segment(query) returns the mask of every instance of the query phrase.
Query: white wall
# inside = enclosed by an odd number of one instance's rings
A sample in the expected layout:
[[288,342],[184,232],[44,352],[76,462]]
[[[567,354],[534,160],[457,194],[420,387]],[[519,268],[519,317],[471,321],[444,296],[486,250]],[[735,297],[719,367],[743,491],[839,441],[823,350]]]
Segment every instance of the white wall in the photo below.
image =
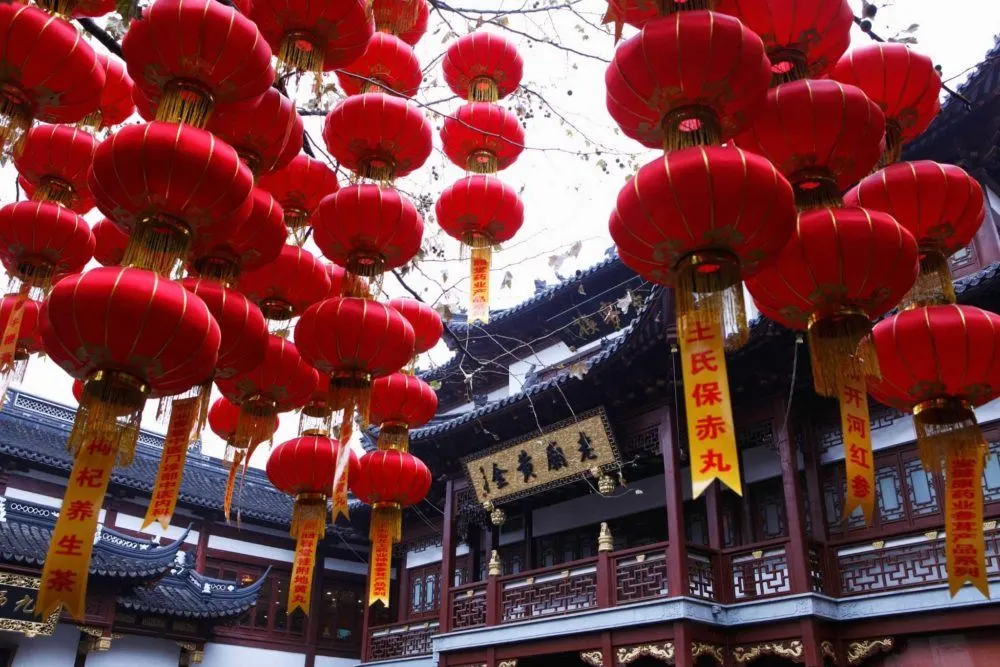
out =
[[293,551],[245,541],[213,535],[209,535],[208,544],[209,549],[217,549],[234,553],[239,553],[274,560],[291,563],[295,559]]
[[[112,641],[110,650],[106,652],[92,652],[87,655],[86,663],[87,667],[135,667],[139,664],[143,667],[177,667],[180,655],[180,648],[178,644],[172,641],[150,637],[144,637],[132,635],[126,635],[120,639]],[[62,667],[53,663],[52,667]],[[68,667],[72,662],[66,663]]]
[[315,667],[354,667],[360,664],[360,660],[349,659],[337,657],[321,656],[316,656],[315,661]]
[[[143,518],[126,514],[120,513],[116,516],[115,527],[138,532],[158,537],[160,544],[168,544],[180,538],[187,526],[170,525],[164,532],[159,523],[154,523],[142,530]],[[191,530],[185,539],[186,544],[197,545],[199,538],[199,531]]]
[[[305,655],[301,653],[268,650],[224,644],[206,643],[202,667],[303,667],[305,663]],[[358,661],[353,661],[351,665],[357,665]],[[143,663],[140,667],[149,667]],[[175,662],[171,667],[177,667]],[[88,658],[88,667],[90,663]]]
[[[75,659],[79,636],[79,632],[76,627],[68,624],[61,624],[56,626],[54,633],[52,637],[28,639],[22,635],[5,634],[5,639],[17,643],[18,647],[11,667],[72,667]],[[176,667],[176,663],[171,667]]]

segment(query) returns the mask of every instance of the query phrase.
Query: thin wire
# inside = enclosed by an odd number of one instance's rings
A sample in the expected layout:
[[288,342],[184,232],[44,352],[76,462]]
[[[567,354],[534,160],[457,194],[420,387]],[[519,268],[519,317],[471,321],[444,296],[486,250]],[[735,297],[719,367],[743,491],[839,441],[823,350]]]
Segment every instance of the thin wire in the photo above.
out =
[[784,432],[790,419],[790,415],[797,375],[798,353],[799,346],[802,342],[801,334],[797,334],[793,348],[793,362],[791,379],[783,422],[777,432]]
[[355,550],[351,544],[347,542],[341,534],[337,531],[333,531],[334,533],[341,541],[359,560],[367,565],[368,563],[367,559],[363,557],[360,553]]

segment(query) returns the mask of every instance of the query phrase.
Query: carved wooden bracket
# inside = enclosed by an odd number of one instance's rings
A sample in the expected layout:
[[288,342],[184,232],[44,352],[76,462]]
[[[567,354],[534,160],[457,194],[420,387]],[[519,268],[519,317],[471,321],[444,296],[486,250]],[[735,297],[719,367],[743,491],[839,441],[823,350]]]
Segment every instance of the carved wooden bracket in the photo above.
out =
[[832,642],[827,640],[821,641],[821,653],[824,658],[832,661],[836,664],[836,654],[834,646]]
[[891,651],[894,646],[894,639],[891,637],[883,637],[851,642],[848,646],[847,651],[847,656],[849,665],[859,665],[872,656],[879,653],[886,653]]
[[112,641],[121,639],[123,635],[119,633],[114,633],[107,629],[94,626],[80,625],[79,629],[83,636],[81,639],[80,650],[84,652],[105,652],[111,649]]
[[620,667],[631,663],[641,657],[651,657],[672,666],[675,662],[675,650],[673,642],[664,642],[655,644],[645,644],[618,648],[616,653],[617,663]]
[[802,663],[804,659],[804,649],[801,640],[788,640],[779,642],[768,642],[743,646],[738,646],[733,649],[733,657],[736,664],[748,664],[763,656],[773,656],[785,658],[797,663]]
[[696,662],[700,657],[705,656],[711,657],[721,667],[724,665],[724,648],[719,645],[695,641],[691,643],[692,658]]
[[497,667],[517,667],[518,661],[517,659],[509,659],[507,660],[502,660],[497,663]]
[[584,663],[593,667],[604,667],[603,662],[603,650],[592,650],[590,651],[584,651],[580,653],[580,658]]

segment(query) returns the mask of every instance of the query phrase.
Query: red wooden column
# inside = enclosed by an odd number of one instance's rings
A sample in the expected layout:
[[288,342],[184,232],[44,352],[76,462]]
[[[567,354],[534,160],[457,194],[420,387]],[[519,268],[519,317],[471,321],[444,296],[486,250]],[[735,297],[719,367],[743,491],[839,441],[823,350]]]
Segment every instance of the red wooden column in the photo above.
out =
[[778,449],[782,478],[789,541],[787,548],[787,557],[791,593],[803,593],[811,591],[808,561],[808,546],[805,531],[804,512],[802,506],[802,487],[799,476],[797,450],[792,429],[788,423],[782,423],[785,419],[785,405],[783,400],[777,400],[775,404],[775,438]]
[[714,577],[716,599],[720,602],[728,602],[731,598],[730,592],[731,588],[732,576],[725,566],[721,552],[724,547],[722,512],[722,491],[720,482],[714,481],[707,489],[705,493],[708,528],[709,547],[712,551],[712,565]]
[[[409,595],[409,590],[408,571],[406,563],[407,559],[405,543],[404,542],[401,556],[397,568],[397,579],[398,583],[397,588],[397,622],[403,622],[408,619]],[[439,587],[439,591],[443,594],[443,589]]]
[[196,549],[196,556],[195,571],[200,574],[204,574],[205,570],[208,547],[209,535],[209,529],[212,525],[210,521],[206,520],[202,522],[199,531],[199,537]]
[[824,667],[825,664],[821,649],[821,641],[816,621],[812,618],[805,618],[800,621],[800,626],[804,652],[803,655],[805,667]]
[[675,658],[674,667],[694,667],[694,661],[692,656],[690,628],[685,621],[674,621],[674,650]]
[[323,603],[323,578],[325,570],[325,549],[324,544],[322,540],[318,546],[318,551],[314,565],[311,597],[309,614],[307,620],[305,667],[314,667],[319,634],[320,614]]
[[683,492],[679,445],[674,438],[674,415],[671,406],[666,406],[660,410],[660,422],[658,432],[664,472],[668,537],[667,558],[668,596],[682,596],[688,594],[687,553],[683,511]]
[[440,598],[439,621],[440,622],[439,633],[444,633],[450,631],[451,615],[451,598],[450,591],[452,587],[455,565],[456,542],[455,537],[455,513],[454,480],[448,479],[446,483],[445,500],[443,519],[443,529],[441,570],[439,581]]

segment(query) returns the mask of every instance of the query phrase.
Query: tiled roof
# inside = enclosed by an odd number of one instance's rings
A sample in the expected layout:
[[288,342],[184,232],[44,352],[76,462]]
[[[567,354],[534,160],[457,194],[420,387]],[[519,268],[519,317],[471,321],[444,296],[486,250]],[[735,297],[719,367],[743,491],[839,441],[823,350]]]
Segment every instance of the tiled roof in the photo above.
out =
[[178,617],[207,619],[218,618],[236,618],[256,604],[260,589],[270,572],[270,567],[253,584],[239,588],[234,581],[216,579],[203,576],[192,570],[185,564],[172,570],[153,587],[136,586],[128,593],[119,596],[117,600],[120,606],[135,611]]
[[[186,533],[176,541],[163,545],[146,540],[133,538],[110,529],[100,528],[98,541],[94,546],[90,569],[91,575],[127,579],[147,579],[160,576],[167,572],[175,562]],[[15,499],[0,498],[0,506],[4,508],[0,516],[0,556],[6,562],[34,566],[42,566],[59,510]]]

